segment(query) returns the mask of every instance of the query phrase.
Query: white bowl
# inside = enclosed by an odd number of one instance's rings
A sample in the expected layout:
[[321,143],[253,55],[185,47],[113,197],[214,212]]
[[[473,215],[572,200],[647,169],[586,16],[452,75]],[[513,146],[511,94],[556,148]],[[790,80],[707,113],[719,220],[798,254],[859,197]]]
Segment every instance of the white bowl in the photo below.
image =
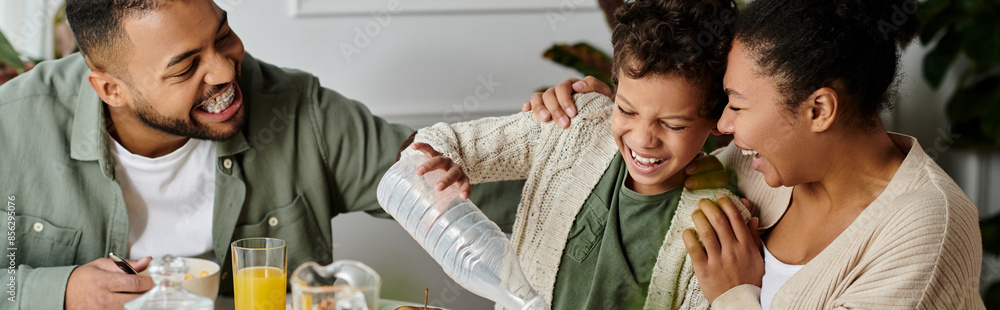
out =
[[[182,285],[188,290],[196,294],[207,297],[215,301],[218,295],[220,279],[220,266],[216,263],[208,260],[195,258],[183,258],[188,265],[188,274],[194,275],[196,278],[189,279],[182,281]],[[203,277],[197,277],[200,271],[207,271],[209,274]]]
[[[207,297],[215,301],[218,296],[220,277],[220,272],[221,268],[218,264],[208,260],[196,258],[183,258],[189,267],[187,273],[196,277],[182,281],[182,285],[189,291],[198,295]],[[209,274],[203,277],[197,277],[201,271],[207,271]],[[138,273],[144,275],[148,275],[148,269]]]

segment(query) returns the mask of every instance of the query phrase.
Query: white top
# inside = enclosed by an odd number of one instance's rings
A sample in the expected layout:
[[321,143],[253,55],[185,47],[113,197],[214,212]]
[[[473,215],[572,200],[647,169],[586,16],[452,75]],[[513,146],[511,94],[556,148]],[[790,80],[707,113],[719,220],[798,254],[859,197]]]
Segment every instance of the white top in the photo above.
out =
[[123,195],[129,218],[129,258],[138,259],[146,256],[159,257],[169,254],[181,257],[204,257],[213,258],[212,226],[215,186],[216,143],[205,140],[190,139],[187,143],[172,153],[155,158],[149,158],[129,152],[116,141],[111,153],[116,160],[115,170]]
[[764,262],[765,272],[763,276],[760,297],[760,302],[763,310],[769,309],[771,301],[779,289],[797,272],[805,265],[794,265],[786,264],[777,259],[767,250],[766,246],[763,246],[764,254]]

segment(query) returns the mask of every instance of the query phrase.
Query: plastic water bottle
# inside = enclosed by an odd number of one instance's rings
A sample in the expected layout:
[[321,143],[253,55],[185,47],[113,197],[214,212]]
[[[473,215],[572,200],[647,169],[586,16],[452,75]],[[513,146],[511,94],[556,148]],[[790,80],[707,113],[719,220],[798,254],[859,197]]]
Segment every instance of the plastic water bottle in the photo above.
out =
[[453,185],[439,192],[434,189],[444,172],[437,170],[429,172],[422,176],[416,176],[415,169],[428,160],[426,156],[419,154],[405,157],[391,167],[379,183],[377,190],[377,197],[380,204],[437,262],[452,279],[473,293],[498,303],[511,310],[535,309],[548,310],[550,305],[531,287],[523,273],[513,248],[505,235],[495,223],[491,221],[469,200],[460,198],[457,186]]
[[168,255],[162,258],[154,259],[149,265],[149,274],[157,285],[148,292],[124,305],[125,310],[211,310],[215,307],[213,301],[209,298],[192,293],[186,290],[181,283],[189,268],[183,259]]

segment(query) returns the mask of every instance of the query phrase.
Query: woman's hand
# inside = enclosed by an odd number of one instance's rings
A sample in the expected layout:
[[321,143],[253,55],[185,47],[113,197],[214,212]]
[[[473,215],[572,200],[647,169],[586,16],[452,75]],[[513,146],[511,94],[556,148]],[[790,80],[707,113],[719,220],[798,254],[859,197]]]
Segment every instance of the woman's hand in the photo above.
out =
[[576,107],[573,97],[574,93],[598,92],[610,97],[613,95],[610,87],[592,76],[588,76],[583,79],[568,78],[555,87],[549,89],[544,92],[538,92],[534,93],[529,101],[524,103],[522,107],[522,112],[532,111],[539,120],[546,123],[550,120],[555,120],[562,127],[567,129],[570,124],[570,119],[576,116]]
[[697,232],[692,229],[685,230],[683,236],[684,243],[693,263],[694,270],[706,299],[711,303],[718,297],[730,289],[743,284],[761,285],[764,272],[764,264],[760,249],[761,241],[756,232],[759,224],[759,218],[751,218],[748,224],[743,220],[738,209],[730,199],[720,194],[716,200],[717,204],[708,199],[704,199],[699,202],[699,209],[693,212],[692,219]]
[[448,157],[441,154],[426,143],[413,143],[410,148],[423,152],[430,159],[416,169],[416,174],[421,177],[428,172],[436,170],[441,170],[445,172],[435,187],[437,191],[441,191],[450,186],[457,183],[460,191],[459,194],[462,199],[468,199],[471,193],[471,184],[470,180],[463,170],[461,166],[455,163]]

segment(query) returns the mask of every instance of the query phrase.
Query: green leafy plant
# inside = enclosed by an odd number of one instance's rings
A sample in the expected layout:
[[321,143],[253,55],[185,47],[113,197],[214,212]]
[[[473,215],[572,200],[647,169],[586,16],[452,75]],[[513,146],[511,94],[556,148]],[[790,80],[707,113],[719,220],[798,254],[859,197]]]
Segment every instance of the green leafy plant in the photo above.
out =
[[611,73],[612,61],[608,54],[600,50],[585,42],[581,42],[572,45],[564,44],[555,44],[543,53],[543,57],[563,66],[574,69],[585,76],[592,76],[612,87]]
[[[1000,0],[926,0],[918,12],[922,25],[919,35],[920,44],[932,47],[923,60],[923,76],[933,88],[940,88],[947,74],[957,62],[964,63],[957,68],[958,80],[956,89],[946,104],[946,112],[953,132],[963,138],[956,140],[955,147],[974,148],[984,150],[997,150],[1000,146],[1000,18]],[[998,256],[1000,252],[1000,214],[980,221],[984,254]],[[983,298],[987,309],[1000,309],[1000,280],[986,285]]]
[[1000,0],[926,0],[917,14],[923,24],[918,37],[923,46],[933,46],[923,60],[923,76],[933,88],[940,88],[949,70],[961,59],[967,60],[968,66],[960,66],[958,73],[958,87],[946,104],[946,112],[954,133],[963,136],[956,143],[956,147],[995,149],[1000,148],[1000,18]]
[[10,67],[16,69],[18,73],[23,73],[25,66],[20,57],[11,44],[6,38],[2,32],[0,32],[0,65]]

